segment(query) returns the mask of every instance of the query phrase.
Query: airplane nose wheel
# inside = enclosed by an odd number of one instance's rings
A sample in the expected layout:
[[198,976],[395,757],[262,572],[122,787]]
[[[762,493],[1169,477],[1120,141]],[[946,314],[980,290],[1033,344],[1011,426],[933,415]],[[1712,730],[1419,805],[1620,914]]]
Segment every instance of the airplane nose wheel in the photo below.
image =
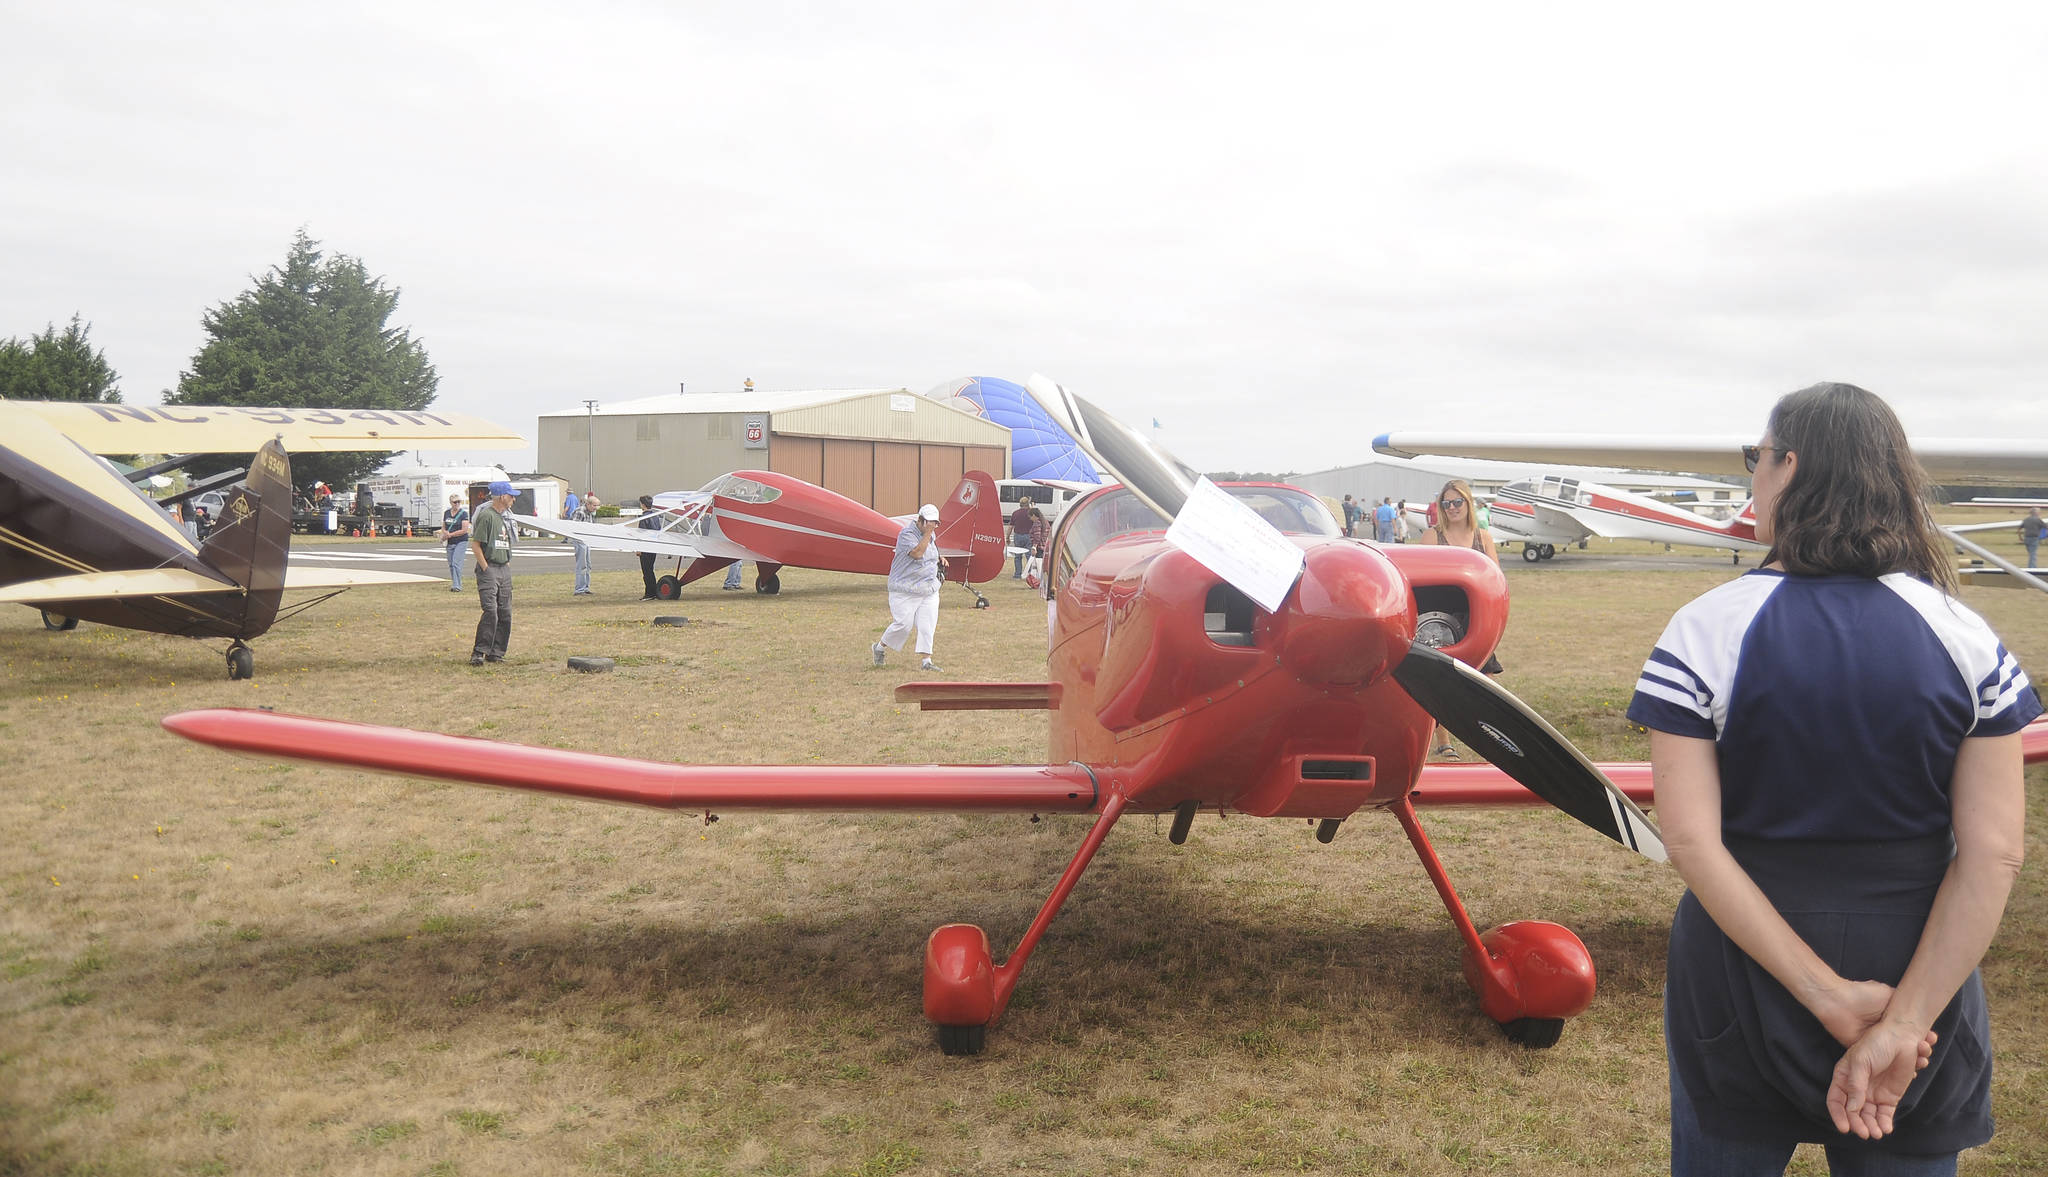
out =
[[226,658],[230,680],[244,680],[253,678],[253,651],[238,639],[226,652]]

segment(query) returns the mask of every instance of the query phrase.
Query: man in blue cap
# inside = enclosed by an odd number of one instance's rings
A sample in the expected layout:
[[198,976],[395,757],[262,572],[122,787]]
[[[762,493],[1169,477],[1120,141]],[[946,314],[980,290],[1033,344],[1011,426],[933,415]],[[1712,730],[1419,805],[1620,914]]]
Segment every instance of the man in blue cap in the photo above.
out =
[[476,632],[470,666],[501,662],[505,656],[511,627],[512,580],[510,566],[513,549],[513,528],[507,517],[517,493],[508,481],[500,480],[488,484],[489,502],[476,509],[469,541],[476,562],[474,568],[482,613]]

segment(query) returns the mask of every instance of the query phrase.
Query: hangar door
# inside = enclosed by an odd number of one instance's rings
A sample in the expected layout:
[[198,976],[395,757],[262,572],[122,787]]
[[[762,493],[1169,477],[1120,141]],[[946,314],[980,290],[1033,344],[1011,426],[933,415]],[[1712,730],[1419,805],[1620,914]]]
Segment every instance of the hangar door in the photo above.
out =
[[924,502],[939,502],[952,491],[966,469],[980,469],[999,479],[1007,474],[1006,453],[999,447],[790,436],[777,433],[772,436],[769,468],[825,487],[887,515],[908,515]]

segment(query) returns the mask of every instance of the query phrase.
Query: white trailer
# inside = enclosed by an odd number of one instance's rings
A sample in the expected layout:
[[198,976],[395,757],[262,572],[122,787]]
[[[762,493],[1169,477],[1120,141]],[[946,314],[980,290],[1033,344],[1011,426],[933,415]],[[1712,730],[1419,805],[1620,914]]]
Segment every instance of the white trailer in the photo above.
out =
[[496,466],[446,466],[442,467],[410,467],[384,472],[365,480],[378,505],[397,505],[406,518],[412,520],[415,530],[432,530],[439,527],[451,496],[460,497],[465,507],[471,504],[470,486],[506,479],[506,473]]

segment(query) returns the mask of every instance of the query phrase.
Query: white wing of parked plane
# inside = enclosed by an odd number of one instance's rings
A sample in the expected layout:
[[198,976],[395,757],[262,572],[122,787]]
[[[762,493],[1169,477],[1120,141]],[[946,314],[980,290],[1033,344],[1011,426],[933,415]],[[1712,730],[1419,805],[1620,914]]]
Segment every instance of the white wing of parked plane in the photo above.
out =
[[758,558],[753,552],[718,536],[701,534],[685,528],[648,529],[632,524],[617,525],[589,523],[512,514],[510,518],[519,526],[584,543],[594,550],[652,553],[659,556],[692,559],[703,557],[751,560]]
[[[1757,442],[1757,435],[1707,435],[1686,437],[1657,435],[1535,434],[1404,431],[1378,435],[1372,446],[1377,453],[1406,458],[1433,455],[1558,464],[1612,466],[1705,474],[1745,475],[1740,447]],[[1938,484],[2034,486],[2048,485],[2048,440],[1915,438],[1911,445],[1932,480]]]

